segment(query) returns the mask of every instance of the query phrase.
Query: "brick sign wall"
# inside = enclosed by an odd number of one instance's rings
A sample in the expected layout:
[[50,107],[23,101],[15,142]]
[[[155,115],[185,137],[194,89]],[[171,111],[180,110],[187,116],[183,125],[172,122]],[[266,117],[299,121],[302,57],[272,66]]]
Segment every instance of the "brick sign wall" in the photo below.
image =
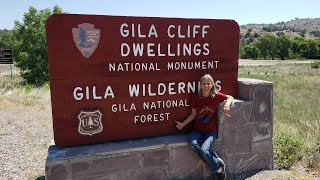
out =
[[162,18],[83,15],[61,14],[52,16],[47,20],[47,37],[50,81],[53,121],[54,137],[56,145],[67,146],[98,143],[117,140],[164,135],[179,133],[175,126],[175,120],[183,120],[190,112],[189,102],[190,94],[197,91],[199,87],[198,81],[201,76],[208,73],[214,77],[218,90],[235,96],[237,87],[238,66],[239,30],[238,24],[231,20]]

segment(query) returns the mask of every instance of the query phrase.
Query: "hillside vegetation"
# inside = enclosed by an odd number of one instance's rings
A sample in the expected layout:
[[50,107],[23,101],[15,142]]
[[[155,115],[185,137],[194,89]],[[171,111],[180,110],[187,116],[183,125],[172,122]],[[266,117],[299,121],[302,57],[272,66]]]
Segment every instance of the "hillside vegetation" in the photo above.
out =
[[0,29],[0,37],[3,33],[4,34],[8,32],[10,32],[10,30],[5,29],[1,30],[3,29]]
[[243,37],[248,30],[251,29],[253,34],[255,33],[259,36],[260,34],[260,36],[264,34],[282,34],[291,36],[295,36],[313,38],[320,37],[320,18],[305,18],[301,19],[297,18],[295,20],[291,20],[286,22],[280,22],[273,24],[249,24],[240,26],[241,32],[241,36]]
[[301,19],[295,18],[297,19],[286,22],[281,22],[274,24],[249,24],[241,26],[240,41],[240,50],[239,54],[241,59],[279,59],[283,60],[288,59],[320,59],[320,18],[312,18]]

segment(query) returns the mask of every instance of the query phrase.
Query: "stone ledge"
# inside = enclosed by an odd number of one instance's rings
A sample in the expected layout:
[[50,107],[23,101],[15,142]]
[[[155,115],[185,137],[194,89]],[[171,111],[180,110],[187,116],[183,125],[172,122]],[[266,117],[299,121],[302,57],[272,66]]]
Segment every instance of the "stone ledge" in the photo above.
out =
[[170,147],[187,146],[186,140],[187,134],[181,134],[179,135],[163,136],[159,137],[147,138],[130,140],[124,141],[112,142],[101,144],[90,145],[70,147],[61,147],[54,145],[50,145],[48,152],[47,162],[59,160],[63,160],[73,158],[80,158],[87,157],[95,155],[112,155],[132,152],[139,151],[143,151],[166,148],[166,146]]
[[175,135],[151,138],[139,139],[86,146],[68,147],[59,147],[54,145],[49,147],[48,157],[46,163],[46,180],[57,179],[111,179],[115,180],[122,179],[173,179],[171,178],[181,179],[190,178],[194,179],[203,178],[210,175],[210,170],[191,149],[186,142],[187,134]]
[[249,78],[238,78],[238,83],[241,83],[246,85],[255,86],[268,85],[272,85],[275,83],[268,81],[255,79]]

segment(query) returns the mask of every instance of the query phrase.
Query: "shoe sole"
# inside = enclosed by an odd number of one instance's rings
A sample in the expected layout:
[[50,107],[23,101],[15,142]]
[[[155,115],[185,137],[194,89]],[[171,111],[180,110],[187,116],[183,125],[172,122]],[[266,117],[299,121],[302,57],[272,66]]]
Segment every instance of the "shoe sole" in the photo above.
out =
[[221,163],[221,167],[225,170],[225,165],[224,161],[220,158],[218,156],[217,160],[220,165]]
[[217,160],[220,166],[221,168],[222,166],[222,170],[223,169],[221,173],[224,173],[224,177],[225,177],[224,179],[226,179],[226,173],[225,169],[225,165],[224,161],[220,158],[218,156]]

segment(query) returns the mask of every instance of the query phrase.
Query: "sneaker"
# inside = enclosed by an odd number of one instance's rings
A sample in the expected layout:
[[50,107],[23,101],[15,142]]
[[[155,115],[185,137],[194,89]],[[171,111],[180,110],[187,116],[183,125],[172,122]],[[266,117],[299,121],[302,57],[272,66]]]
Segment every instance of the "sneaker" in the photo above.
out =
[[221,158],[217,158],[219,164],[222,169],[222,172],[220,173],[216,173],[218,180],[225,180],[226,178],[225,164],[223,160]]

